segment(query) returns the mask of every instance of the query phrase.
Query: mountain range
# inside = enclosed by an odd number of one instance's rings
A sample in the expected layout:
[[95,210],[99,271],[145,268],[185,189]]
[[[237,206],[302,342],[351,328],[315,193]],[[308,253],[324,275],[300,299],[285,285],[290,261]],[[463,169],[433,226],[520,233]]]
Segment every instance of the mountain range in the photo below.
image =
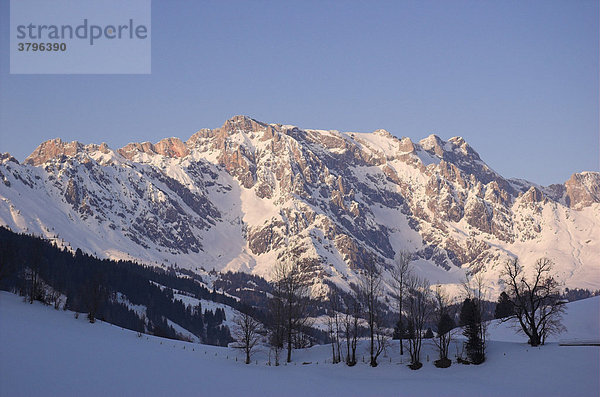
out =
[[455,137],[445,141],[433,134],[416,143],[407,137],[399,138],[384,130],[362,133],[302,129],[295,126],[263,123],[245,116],[235,116],[216,129],[201,129],[184,142],[177,138],[166,138],[157,143],[132,143],[115,150],[104,144],[85,144],[54,139],[43,143],[21,163],[7,153],[0,155],[0,223],[15,231],[49,238],[60,246],[78,248],[102,258],[131,259],[144,263],[178,267],[202,274],[212,271],[243,271],[270,279],[273,264],[290,259],[304,262],[314,271],[313,293],[319,293],[328,279],[344,289],[357,280],[357,271],[372,259],[387,269],[401,250],[412,251],[414,271],[434,282],[458,288],[466,273],[482,273],[494,291],[500,290],[498,279],[504,261],[517,255],[526,268],[543,255],[555,261],[557,275],[569,287],[600,289],[600,172],[575,172],[567,182],[544,187],[521,179],[507,179],[489,167],[463,138]]

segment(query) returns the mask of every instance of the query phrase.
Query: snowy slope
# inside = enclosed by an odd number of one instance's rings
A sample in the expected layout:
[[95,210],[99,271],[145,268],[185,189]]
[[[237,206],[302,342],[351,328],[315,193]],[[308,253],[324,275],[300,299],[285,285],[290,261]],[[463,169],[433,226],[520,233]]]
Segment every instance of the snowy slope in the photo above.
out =
[[[294,353],[292,366],[267,367],[265,350],[256,355],[256,363],[247,366],[234,359],[241,353],[234,350],[145,336],[138,338],[135,333],[101,322],[89,325],[81,315],[77,321],[71,312],[58,311],[38,303],[30,305],[17,296],[0,291],[0,396],[69,396],[73,395],[100,396],[112,395],[131,396],[158,396],[167,395],[190,396],[295,396],[316,395],[339,396],[522,396],[597,396],[600,392],[599,378],[600,362],[597,347],[564,347],[554,343],[533,350],[521,341],[517,343],[490,341],[487,361],[479,366],[454,364],[448,369],[436,369],[431,362],[435,354],[429,341],[424,347],[423,357],[430,356],[419,371],[412,371],[405,366],[407,357],[399,358],[396,343],[390,348],[388,357],[382,357],[376,369],[361,362],[353,368],[329,364],[330,346],[318,346]],[[567,316],[567,323],[574,324],[584,321],[581,316],[591,318],[598,324],[598,301],[588,300],[568,305],[574,308]],[[367,352],[364,342],[359,348],[359,357]]]

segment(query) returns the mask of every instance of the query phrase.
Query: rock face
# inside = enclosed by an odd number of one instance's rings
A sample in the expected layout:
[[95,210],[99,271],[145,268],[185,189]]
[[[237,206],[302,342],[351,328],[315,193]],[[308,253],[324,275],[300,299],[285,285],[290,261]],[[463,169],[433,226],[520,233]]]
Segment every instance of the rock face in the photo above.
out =
[[105,146],[62,142],[59,138],[41,144],[21,165],[7,154],[0,157],[0,223],[13,229],[42,235],[103,257],[134,258],[147,263],[176,264],[190,269],[245,270],[267,277],[274,262],[291,258],[314,265],[319,279],[329,279],[344,287],[356,281],[356,271],[373,259],[387,268],[401,249],[413,250],[417,268],[433,282],[458,283],[466,270],[483,272],[495,284],[501,263],[510,255],[525,256],[533,250],[548,256],[567,239],[573,244],[557,254],[574,284],[598,268],[592,258],[600,247],[600,175],[592,172],[576,174],[564,184],[542,188],[525,181],[506,179],[489,168],[460,136],[445,141],[433,134],[417,143],[407,138],[397,138],[383,129],[370,133],[306,130],[293,126],[265,123],[237,115],[218,128],[200,130],[185,142],[171,137],[156,143],[132,143],[115,151]]
[[42,164],[51,159],[61,156],[73,156],[83,149],[83,145],[76,141],[69,142],[63,142],[60,138],[56,138],[43,143],[37,148],[34,151],[30,156],[25,159],[25,164],[29,164],[37,166]]
[[155,144],[151,144],[150,142],[138,143],[131,143],[120,149],[117,151],[124,157],[130,159],[137,154],[141,152],[151,155],[159,154],[166,157],[179,158],[187,156],[189,154],[189,150],[179,138],[166,138]]
[[567,205],[574,208],[582,208],[600,202],[600,173],[585,172],[584,173],[574,174],[572,176],[565,184],[565,189],[564,198]]

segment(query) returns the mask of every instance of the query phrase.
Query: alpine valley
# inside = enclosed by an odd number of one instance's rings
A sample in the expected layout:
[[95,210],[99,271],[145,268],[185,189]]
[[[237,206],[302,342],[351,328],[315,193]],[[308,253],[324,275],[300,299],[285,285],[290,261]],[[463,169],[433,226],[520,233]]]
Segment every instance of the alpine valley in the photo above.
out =
[[132,143],[115,151],[104,144],[83,144],[55,139],[42,143],[22,164],[7,153],[0,156],[0,223],[12,230],[51,239],[59,246],[77,248],[100,258],[129,259],[148,264],[185,269],[204,275],[211,271],[242,271],[269,279],[275,262],[292,259],[304,262],[313,269],[315,294],[330,281],[345,289],[356,280],[357,272],[369,259],[388,267],[401,250],[412,251],[415,271],[433,282],[457,287],[468,272],[481,273],[496,292],[501,267],[509,257],[518,256],[526,268],[543,255],[555,260],[557,274],[568,288],[600,289],[600,172],[575,173],[567,182],[545,187],[523,180],[507,179],[492,170],[466,141],[458,136],[445,141],[433,134],[418,142],[396,137],[385,130],[361,133],[301,129],[295,126],[263,123],[244,116],[235,116],[216,129],[202,129],[185,141],[171,137],[156,143]]

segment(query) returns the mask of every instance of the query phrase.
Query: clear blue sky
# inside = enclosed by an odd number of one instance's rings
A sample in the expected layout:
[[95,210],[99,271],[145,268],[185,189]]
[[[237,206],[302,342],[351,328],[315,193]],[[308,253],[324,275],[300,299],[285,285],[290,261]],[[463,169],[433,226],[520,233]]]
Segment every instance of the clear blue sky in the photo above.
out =
[[316,1],[152,1],[152,75],[9,75],[9,0],[0,0],[0,152],[8,151],[22,161],[41,141],[55,137],[87,143],[105,141],[115,149],[131,141],[156,141],[169,135],[187,139],[197,129],[218,127],[232,115],[245,114],[262,121],[294,124],[301,127],[367,132],[383,127],[398,136],[408,136],[418,140],[434,132],[444,139],[462,135],[491,167],[507,177],[522,177],[545,185],[566,180],[573,172],[599,169],[598,95],[599,79],[599,1],[404,1],[382,2]]

